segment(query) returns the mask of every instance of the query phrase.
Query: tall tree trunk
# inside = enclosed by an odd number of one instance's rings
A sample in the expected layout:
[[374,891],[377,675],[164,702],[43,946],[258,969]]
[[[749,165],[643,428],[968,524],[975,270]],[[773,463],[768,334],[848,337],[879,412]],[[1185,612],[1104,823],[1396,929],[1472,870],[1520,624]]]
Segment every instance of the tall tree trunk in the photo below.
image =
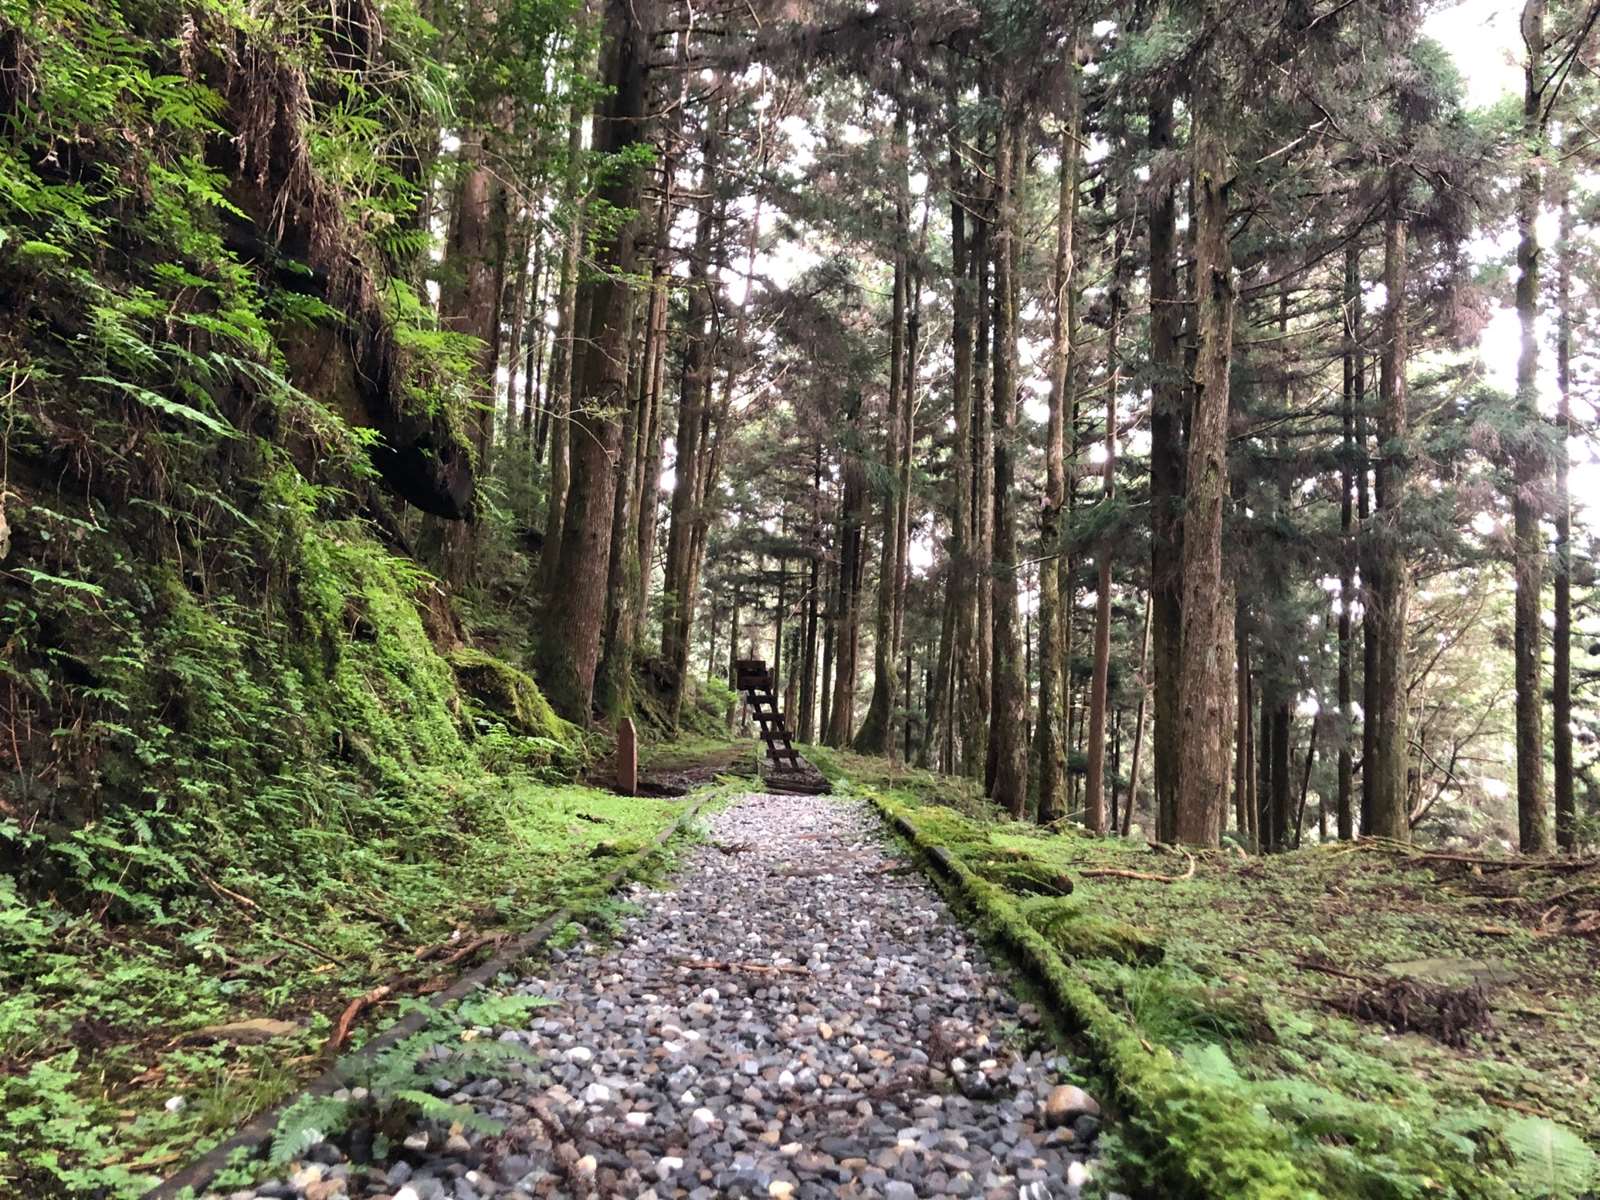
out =
[[1050,390],[1045,454],[1047,483],[1040,512],[1041,564],[1039,600],[1040,635],[1038,724],[1035,739],[1038,749],[1038,821],[1045,825],[1062,816],[1066,763],[1061,709],[1069,666],[1062,637],[1066,619],[1062,609],[1061,573],[1052,557],[1063,552],[1061,519],[1065,501],[1065,436],[1072,351],[1071,308],[1076,266],[1075,233],[1080,163],[1081,91],[1077,61],[1077,33],[1074,27],[1065,47],[1067,78],[1064,86],[1050,340]]
[[488,151],[482,131],[472,131],[463,136],[460,151],[460,178],[446,241],[439,303],[441,328],[478,339],[473,385],[472,435],[480,473],[486,474],[493,437],[495,396],[495,375],[506,250],[506,190],[487,160]]
[[973,517],[976,545],[975,562],[975,643],[978,672],[973,690],[979,716],[973,750],[974,778],[981,772],[986,795],[993,786],[993,758],[988,737],[993,700],[993,589],[995,517],[994,498],[994,433],[990,395],[990,365],[992,312],[991,291],[991,186],[985,181],[979,203],[983,216],[976,219],[969,251],[974,257],[975,285],[973,376],[973,437],[974,471]]
[[839,575],[836,604],[837,620],[834,660],[835,678],[826,741],[831,746],[847,746],[854,727],[855,692],[858,661],[862,574],[862,531],[866,510],[866,489],[865,472],[859,453],[861,395],[855,392],[847,403],[845,415],[849,434],[843,462],[843,495],[841,509]]
[[1182,555],[1179,775],[1173,836],[1182,843],[1217,845],[1227,808],[1230,762],[1223,738],[1232,728],[1233,681],[1231,677],[1233,613],[1222,571],[1223,511],[1229,492],[1226,454],[1235,285],[1228,235],[1228,181],[1230,169],[1224,135],[1229,126],[1222,99],[1222,73],[1214,63],[1202,64],[1192,85],[1196,340],[1195,397],[1187,456]]
[[546,517],[540,568],[541,593],[551,594],[559,577],[560,557],[570,479],[570,415],[578,354],[577,330],[587,328],[592,288],[579,289],[579,259],[583,235],[583,207],[579,200],[583,174],[583,112],[581,95],[573,95],[569,115],[566,176],[563,186],[562,210],[566,215],[566,237],[561,264],[558,317],[546,403],[550,437],[550,460]]
[[1338,632],[1338,676],[1337,691],[1340,719],[1337,798],[1337,833],[1339,840],[1351,840],[1354,835],[1353,774],[1353,616],[1357,546],[1354,521],[1354,474],[1359,462],[1356,441],[1356,407],[1364,365],[1359,358],[1361,299],[1358,244],[1352,242],[1345,250],[1342,303],[1343,321],[1342,456],[1340,476],[1341,517],[1340,580]]
[[1558,848],[1575,851],[1577,840],[1571,726],[1572,696],[1571,669],[1571,507],[1569,491],[1569,440],[1571,436],[1571,366],[1572,334],[1571,287],[1573,267],[1571,196],[1564,192],[1561,199],[1558,252],[1556,368],[1558,393],[1557,427],[1559,434],[1555,464],[1555,538],[1553,664],[1552,675],[1555,832]]
[[787,660],[783,654],[783,634],[787,605],[787,560],[780,556],[777,577],[777,592],[774,614],[773,652],[769,667],[774,699],[782,694],[783,671],[787,666]]
[[633,713],[633,666],[638,632],[638,579],[640,571],[634,503],[640,431],[647,385],[644,375],[646,359],[651,352],[647,337],[642,345],[630,333],[639,320],[643,297],[635,294],[631,308],[629,345],[631,361],[629,392],[631,403],[623,415],[619,460],[616,466],[606,602],[606,625],[596,683],[596,707],[614,721]]
[[[571,721],[588,722],[605,612],[614,502],[615,466],[622,430],[617,416],[627,405],[629,343],[637,219],[628,219],[603,235],[595,252],[601,275],[583,285],[591,298],[585,350],[574,393],[571,474],[555,581],[545,598],[545,636],[539,642],[539,674],[551,704]],[[609,90],[597,128],[596,146],[609,156],[626,156],[646,141],[646,79],[653,7],[648,0],[607,0],[605,13],[606,81]],[[598,192],[610,212],[635,212],[639,206],[640,170],[630,164],[614,171]]]
[[1290,748],[1292,724],[1292,715],[1288,699],[1279,695],[1273,704],[1270,752],[1271,764],[1270,825],[1263,849],[1278,851],[1287,849],[1292,797]]
[[997,136],[996,181],[997,216],[994,241],[994,360],[993,364],[995,564],[992,580],[994,678],[990,733],[994,775],[989,794],[993,801],[1016,817],[1023,816],[1027,797],[1027,750],[1024,734],[1027,683],[1023,670],[1023,652],[1019,634],[1016,498],[1013,493],[1014,458],[1017,420],[1015,296],[1012,282],[1016,258],[1018,155],[1018,132],[1023,125],[1021,109],[1014,101],[1006,105],[1007,117]]
[[509,264],[515,269],[515,278],[512,282],[513,299],[509,324],[509,341],[506,348],[507,378],[504,415],[504,423],[507,441],[518,427],[517,398],[517,382],[522,359],[522,347],[526,333],[528,304],[530,293],[536,297],[543,268],[543,242],[535,248],[531,268],[528,260],[529,242],[534,240],[531,215],[521,214],[516,222],[520,229]]
[[1379,684],[1380,635],[1372,600],[1374,531],[1367,404],[1367,370],[1362,354],[1362,345],[1358,341],[1355,420],[1357,449],[1355,456],[1358,529],[1358,558],[1361,575],[1361,586],[1358,591],[1363,603],[1362,632],[1363,673],[1362,688],[1362,758],[1359,832],[1366,837],[1372,835],[1376,788],[1376,745]]
[[821,671],[818,687],[819,710],[817,723],[818,741],[826,741],[831,729],[831,709],[834,686],[835,649],[839,617],[838,608],[838,578],[840,573],[838,563],[832,563],[824,569],[823,591],[832,598],[822,621],[822,633],[823,641]]
[[955,480],[952,501],[952,583],[946,603],[953,609],[953,645],[952,726],[959,736],[961,774],[972,777],[981,769],[983,736],[977,627],[977,550],[973,381],[974,327],[974,270],[967,235],[968,174],[962,158],[955,95],[955,73],[952,69],[948,117],[952,275],[952,392]]
[[640,408],[641,418],[634,488],[635,533],[639,578],[635,610],[641,620],[648,611],[652,579],[660,503],[663,379],[668,331],[670,276],[670,238],[676,166],[674,157],[669,153],[664,157],[662,187],[655,224],[651,290],[646,329]]
[[[1104,537],[1097,548],[1096,613],[1090,693],[1088,699],[1088,731],[1085,822],[1094,833],[1105,831],[1104,777],[1111,635],[1112,545]],[[1119,339],[1127,263],[1122,227],[1127,214],[1119,200],[1117,227],[1112,236],[1115,262],[1109,302],[1110,311],[1107,332],[1107,388],[1103,477],[1103,503],[1110,504],[1115,494],[1117,399],[1120,389]]]
[[[1308,801],[1309,787],[1316,754],[1319,721],[1317,717],[1313,716],[1305,754],[1299,797],[1296,809],[1295,827],[1291,847],[1297,850],[1301,848],[1305,809]],[[1325,833],[1325,813],[1319,811],[1319,834]]]
[[899,472],[903,426],[901,407],[903,401],[907,276],[907,193],[905,179],[906,121],[903,108],[896,111],[892,146],[898,159],[896,170],[895,242],[890,325],[890,362],[884,419],[886,482],[883,494],[877,606],[874,628],[874,681],[867,713],[853,743],[856,753],[896,757],[895,709],[899,684],[897,671],[898,649],[895,638],[895,610],[900,568],[901,506]]
[[1123,838],[1130,834],[1134,811],[1137,805],[1142,751],[1144,743],[1147,718],[1149,687],[1147,676],[1150,658],[1153,600],[1147,596],[1141,643],[1141,652],[1138,672],[1139,698],[1136,713],[1135,732],[1130,764],[1128,801],[1124,809],[1121,831]]
[[[532,475],[534,466],[542,459],[543,446],[535,444],[535,398],[541,394],[539,386],[543,362],[546,329],[544,320],[547,304],[547,294],[552,273],[544,242],[541,238],[536,254],[536,272],[529,289],[528,310],[524,316],[524,328],[521,379],[523,397],[519,419],[520,434],[527,459],[523,469]],[[538,228],[531,227],[529,237],[538,238]],[[529,518],[531,523],[532,511],[530,507]]]
[[[816,678],[818,663],[819,592],[822,584],[820,550],[810,556],[805,607],[801,683],[798,702],[799,710],[796,726],[798,739],[805,744],[815,741]],[[817,485],[820,490],[820,478]]]
[[1542,115],[1545,81],[1540,78],[1543,69],[1546,0],[1527,0],[1522,10],[1521,29],[1526,49],[1523,130],[1525,161],[1519,183],[1517,207],[1518,228],[1516,306],[1522,333],[1517,372],[1517,402],[1525,424],[1513,457],[1515,725],[1516,729],[1516,795],[1520,849],[1526,853],[1548,853],[1552,847],[1544,764],[1541,638],[1543,539],[1540,523],[1540,492],[1544,482],[1545,466],[1538,408],[1538,322],[1541,255],[1537,230],[1544,181],[1538,162],[1545,131]]
[[[740,628],[740,605],[742,597],[741,592],[735,587],[732,602],[730,621],[726,682],[732,687],[738,680],[737,663],[741,656],[738,643]],[[735,727],[735,710],[742,702],[742,698],[730,701],[727,716],[727,730],[731,736]]]
[[[1182,512],[1185,464],[1184,435],[1186,393],[1179,340],[1181,318],[1176,249],[1176,188],[1171,182],[1160,185],[1151,200],[1149,220],[1149,258],[1151,389],[1151,657],[1154,695],[1153,766],[1156,838],[1163,842],[1175,839],[1180,740],[1180,686],[1182,625]],[[1149,107],[1149,148],[1154,155],[1169,152],[1172,146],[1174,99],[1170,88],[1156,88]]]
[[934,766],[932,754],[955,718],[950,703],[953,663],[955,615],[954,605],[948,601],[942,606],[940,632],[933,675],[928,684],[925,707],[926,719],[916,764],[925,769]]
[[[544,439],[548,430],[548,415],[543,410],[543,402],[548,393],[544,383],[545,353],[548,332],[545,318],[548,307],[554,265],[546,258],[531,294],[522,379],[523,398],[520,419],[520,429],[526,461],[522,467],[532,479],[544,457]],[[534,520],[535,504],[534,496],[529,494],[527,520],[530,528]]]
[[692,623],[694,559],[693,542],[704,457],[701,439],[706,426],[712,378],[711,325],[714,303],[711,267],[717,211],[716,201],[721,147],[721,107],[714,104],[704,119],[699,206],[689,277],[682,380],[675,445],[674,486],[671,498],[663,591],[662,654],[669,671],[669,689],[666,706],[670,723],[676,728],[686,683],[685,674]]
[[1250,645],[1247,610],[1242,598],[1236,597],[1235,608],[1236,678],[1236,698],[1234,762],[1234,805],[1237,833],[1242,841],[1249,842],[1252,821],[1249,809],[1249,780],[1251,772],[1250,742],[1251,722],[1250,691]]
[[1391,170],[1385,233],[1385,284],[1384,345],[1380,368],[1379,447],[1375,530],[1373,538],[1371,600],[1378,645],[1372,761],[1365,767],[1374,774],[1370,834],[1400,840],[1410,840],[1407,776],[1406,643],[1409,584],[1402,529],[1407,471],[1407,334],[1404,308],[1407,272],[1407,226],[1402,209],[1404,184],[1398,168]]

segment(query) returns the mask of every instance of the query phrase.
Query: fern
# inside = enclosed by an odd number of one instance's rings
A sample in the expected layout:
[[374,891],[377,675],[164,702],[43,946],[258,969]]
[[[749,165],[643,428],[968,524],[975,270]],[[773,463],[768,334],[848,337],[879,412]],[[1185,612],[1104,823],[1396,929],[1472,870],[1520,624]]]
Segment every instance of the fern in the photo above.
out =
[[551,1006],[555,1002],[546,997],[533,995],[489,995],[462,1001],[457,1011],[458,1020],[467,1025],[485,1027],[506,1027],[535,1010]]
[[395,1094],[394,1100],[413,1105],[420,1118],[442,1125],[459,1125],[463,1128],[490,1135],[500,1133],[504,1127],[502,1123],[485,1116],[469,1106],[450,1103],[430,1093],[417,1089],[406,1089]]
[[1527,1116],[1505,1125],[1502,1135],[1521,1173],[1519,1184],[1531,1189],[1522,1194],[1532,1197],[1570,1197],[1587,1191],[1600,1181],[1600,1155],[1569,1129],[1545,1118]]
[[352,1102],[325,1096],[304,1095],[281,1114],[272,1139],[269,1160],[273,1166],[280,1166],[304,1154],[307,1150],[348,1127],[352,1113]]

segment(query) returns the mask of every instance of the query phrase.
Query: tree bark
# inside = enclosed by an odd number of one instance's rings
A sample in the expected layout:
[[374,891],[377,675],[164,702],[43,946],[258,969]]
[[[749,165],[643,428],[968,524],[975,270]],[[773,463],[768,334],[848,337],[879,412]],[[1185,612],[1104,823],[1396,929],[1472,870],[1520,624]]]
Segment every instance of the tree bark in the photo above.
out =
[[675,159],[669,153],[664,159],[662,192],[656,218],[649,313],[647,321],[639,438],[638,469],[634,479],[637,553],[640,572],[636,610],[641,616],[648,612],[659,518],[662,447],[662,410],[663,380],[668,334],[670,275],[670,238],[676,167]]
[[1338,673],[1337,692],[1340,720],[1337,797],[1337,837],[1348,842],[1354,835],[1353,774],[1353,609],[1356,597],[1355,585],[1356,545],[1354,518],[1354,472],[1359,460],[1355,435],[1356,405],[1364,365],[1360,362],[1358,349],[1361,315],[1361,298],[1358,245],[1352,242],[1345,250],[1342,305],[1343,321],[1342,457],[1340,478],[1341,518],[1340,579],[1338,633]]
[[949,159],[952,272],[952,393],[955,480],[952,501],[952,584],[947,602],[953,608],[953,650],[955,682],[952,686],[952,725],[959,737],[961,756],[958,773],[972,778],[983,764],[983,713],[979,697],[981,681],[977,631],[977,551],[973,382],[974,271],[967,233],[968,177],[961,153],[955,94],[955,71],[951,69],[948,148]]
[[[1179,341],[1181,316],[1176,251],[1176,189],[1169,183],[1159,187],[1152,198],[1149,219],[1149,267],[1151,363],[1151,659],[1154,701],[1152,751],[1156,839],[1165,842],[1175,839],[1180,740],[1180,691],[1182,624],[1182,586],[1185,390]],[[1149,148],[1154,155],[1170,151],[1173,138],[1173,94],[1167,87],[1156,88],[1149,109]]]
[[1406,378],[1407,338],[1404,308],[1407,272],[1407,226],[1402,209],[1403,187],[1401,171],[1391,168],[1385,235],[1385,284],[1384,345],[1380,368],[1379,446],[1376,518],[1373,539],[1371,601],[1378,646],[1373,745],[1373,759],[1365,766],[1374,776],[1370,834],[1409,841],[1410,831],[1407,785],[1406,641],[1409,583],[1403,541],[1408,423]]
[[567,215],[566,237],[561,265],[558,316],[544,419],[550,427],[550,465],[548,475],[546,518],[540,568],[540,591],[547,595],[554,589],[558,576],[570,474],[570,435],[569,416],[577,355],[576,330],[587,327],[590,289],[579,289],[579,259],[583,233],[583,206],[579,201],[583,170],[583,111],[580,96],[573,96],[569,116],[566,177],[563,186],[563,210]]
[[831,709],[834,686],[834,666],[838,619],[837,598],[839,569],[837,563],[825,567],[823,585],[826,593],[834,598],[822,622],[822,636],[823,640],[821,670],[818,688],[819,713],[817,722],[818,740],[826,740],[831,729]]
[[1249,809],[1249,782],[1251,771],[1250,645],[1246,607],[1242,600],[1236,597],[1235,607],[1236,679],[1234,754],[1234,808],[1237,833],[1242,841],[1252,842],[1252,814]]
[[654,348],[632,336],[633,327],[638,323],[641,297],[635,293],[630,310],[628,343],[631,363],[628,393],[632,401],[624,414],[614,481],[605,629],[596,684],[596,707],[614,723],[633,712],[633,669],[638,627],[638,581],[640,570],[634,505],[637,459],[641,451],[639,426],[644,417],[643,406],[647,385],[644,375],[645,361]]
[[907,192],[905,179],[906,121],[903,108],[897,110],[894,122],[893,153],[897,156],[893,272],[890,324],[890,361],[884,418],[886,482],[883,492],[878,590],[874,629],[874,681],[866,715],[852,746],[860,754],[896,756],[895,710],[899,686],[895,612],[900,571],[901,525],[900,469],[904,420],[902,415],[908,274],[907,251]]
[[862,574],[862,531],[866,508],[866,479],[859,453],[861,396],[854,392],[847,403],[845,414],[848,431],[843,466],[843,496],[841,505],[839,574],[836,605],[837,625],[834,652],[834,686],[826,740],[831,747],[847,746],[854,728],[855,691],[858,661]]
[[1222,75],[1213,63],[1202,64],[1192,87],[1196,337],[1195,398],[1187,454],[1182,557],[1179,775],[1174,840],[1197,845],[1217,845],[1227,807],[1229,762],[1221,731],[1231,731],[1233,692],[1231,673],[1233,615],[1222,573],[1223,508],[1229,492],[1226,454],[1235,285],[1228,235],[1228,180],[1230,169],[1224,135],[1228,122],[1221,95]]
[[[1111,635],[1112,547],[1104,537],[1097,549],[1096,611],[1088,718],[1085,822],[1094,833],[1105,832],[1104,777]],[[1115,494],[1117,419],[1117,399],[1120,389],[1119,343],[1124,285],[1127,267],[1121,221],[1127,214],[1119,201],[1117,229],[1112,234],[1115,263],[1109,301],[1110,316],[1107,331],[1107,389],[1102,501],[1109,505]]]
[[1279,695],[1274,701],[1271,715],[1270,766],[1271,787],[1268,812],[1270,820],[1262,846],[1263,850],[1280,851],[1286,848],[1291,807],[1291,774],[1290,751],[1292,720],[1289,702]]
[[1152,599],[1147,596],[1141,643],[1141,653],[1138,672],[1139,688],[1139,699],[1136,712],[1134,740],[1130,762],[1128,800],[1125,806],[1121,828],[1121,835],[1126,838],[1130,833],[1134,810],[1137,806],[1142,752],[1146,731],[1149,689],[1147,675],[1150,658],[1152,623]]
[[995,517],[994,496],[994,442],[993,411],[990,399],[990,365],[992,313],[991,282],[991,186],[985,180],[979,205],[985,215],[976,220],[970,252],[974,257],[975,285],[973,376],[974,527],[976,542],[974,581],[976,657],[978,668],[973,690],[979,714],[976,739],[973,746],[974,778],[981,772],[986,796],[993,785],[993,759],[989,738],[990,717],[993,705],[993,589]]
[[1571,436],[1571,368],[1572,332],[1571,289],[1573,262],[1571,196],[1563,192],[1560,209],[1558,254],[1556,367],[1558,395],[1557,428],[1559,436],[1555,464],[1555,542],[1552,692],[1553,696],[1553,764],[1556,843],[1561,850],[1575,851],[1577,842],[1571,718],[1572,706],[1571,660],[1571,507],[1569,491],[1569,440]]
[[1065,431],[1072,350],[1070,313],[1075,282],[1075,229],[1081,156],[1079,145],[1081,94],[1076,57],[1077,37],[1075,28],[1066,45],[1067,74],[1063,102],[1050,343],[1050,384],[1046,447],[1046,486],[1040,513],[1041,562],[1039,600],[1039,696],[1036,741],[1038,748],[1038,821],[1046,825],[1062,816],[1066,760],[1061,709],[1068,666],[1061,635],[1064,627],[1059,569],[1052,557],[1063,552],[1061,519],[1065,502]]
[[[595,253],[600,275],[584,284],[590,298],[586,346],[574,394],[572,468],[555,581],[545,599],[545,629],[551,633],[539,640],[539,677],[554,708],[570,720],[588,723],[604,618],[614,502],[615,466],[622,434],[620,416],[627,406],[629,317],[636,252],[637,218],[624,221],[603,237]],[[596,144],[605,154],[625,156],[646,140],[646,78],[653,6],[646,0],[607,0],[605,19],[608,93],[597,126]],[[616,170],[599,191],[610,211],[637,211],[640,188],[639,167],[629,166]]]
[[1017,523],[1013,482],[1017,417],[1015,297],[1013,283],[1017,221],[1018,133],[1022,125],[1021,108],[1013,101],[997,137],[996,176],[997,216],[994,241],[994,360],[993,365],[995,560],[992,583],[994,677],[990,735],[995,774],[989,791],[990,799],[1018,819],[1024,814],[1027,797],[1027,752],[1024,729],[1027,682],[1023,670],[1023,651],[1019,634],[1017,567]]
[[711,275],[721,143],[721,107],[714,104],[704,119],[699,207],[689,277],[682,378],[675,445],[674,487],[671,498],[663,590],[662,657],[668,667],[669,689],[665,704],[670,724],[676,728],[682,703],[693,610],[694,530],[702,484],[700,474],[704,461],[701,440],[706,424],[712,379],[711,326],[715,283]]
[[1524,424],[1513,458],[1513,521],[1516,790],[1520,850],[1526,853],[1548,853],[1552,847],[1544,765],[1541,639],[1543,557],[1540,500],[1545,471],[1543,440],[1539,434],[1537,321],[1539,313],[1540,259],[1537,225],[1544,183],[1538,160],[1544,138],[1542,69],[1545,44],[1545,0],[1526,0],[1520,25],[1526,49],[1523,130],[1525,161],[1519,182],[1517,208],[1518,227],[1516,305],[1522,335],[1517,372],[1517,402]]
[[460,177],[445,246],[439,304],[441,328],[477,339],[470,420],[479,473],[486,475],[492,445],[495,413],[497,353],[506,252],[506,190],[488,162],[484,133],[480,130],[464,134],[460,150]]

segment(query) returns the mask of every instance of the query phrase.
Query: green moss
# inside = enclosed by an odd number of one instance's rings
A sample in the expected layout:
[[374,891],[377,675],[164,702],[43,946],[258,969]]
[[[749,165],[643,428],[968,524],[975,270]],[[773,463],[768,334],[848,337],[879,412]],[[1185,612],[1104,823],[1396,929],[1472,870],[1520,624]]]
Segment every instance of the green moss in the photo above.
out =
[[981,877],[1014,893],[1051,897],[1064,897],[1072,892],[1072,881],[1067,875],[1032,858],[1001,858],[979,859],[973,867]]
[[[1165,1196],[1298,1200],[1313,1197],[1450,1197],[1509,1200],[1518,1174],[1499,1132],[1510,1116],[1471,1102],[1455,1107],[1430,1094],[1425,1082],[1353,1053],[1326,1020],[1305,1020],[1263,1002],[1262,993],[1171,962],[1171,947],[1087,909],[1092,899],[1019,898],[974,870],[1001,849],[1073,847],[1068,856],[1130,857],[1139,851],[1084,838],[1050,842],[998,825],[987,843],[969,818],[870,791],[865,793],[946,876],[985,933],[1024,966],[1109,1082],[1117,1106],[1120,1160],[1113,1165],[1136,1184]],[[1250,1058],[1276,1060],[1277,1073],[1262,1072]],[[1298,1056],[1299,1072],[1285,1074],[1280,1067]],[[1364,1092],[1353,1083],[1351,1068],[1362,1072]],[[1193,895],[1171,903],[1204,903]]]
[[1107,958],[1125,964],[1153,965],[1163,960],[1164,948],[1159,939],[1150,932],[1092,911],[1083,901],[1040,898],[1021,903],[1019,907],[1030,926],[1046,937],[1066,959]]
[[481,650],[462,646],[450,652],[448,660],[463,690],[521,733],[569,745],[577,743],[579,731],[556,714],[531,677],[524,672]]

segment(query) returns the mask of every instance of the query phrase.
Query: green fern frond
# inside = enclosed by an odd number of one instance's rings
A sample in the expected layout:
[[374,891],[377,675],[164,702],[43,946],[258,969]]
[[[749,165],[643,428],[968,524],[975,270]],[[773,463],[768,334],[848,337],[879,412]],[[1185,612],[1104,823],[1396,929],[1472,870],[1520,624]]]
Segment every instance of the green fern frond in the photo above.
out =
[[1502,1135],[1519,1169],[1522,1183],[1528,1188],[1524,1195],[1543,1197],[1571,1197],[1587,1191],[1600,1181],[1600,1156],[1571,1130],[1548,1119],[1529,1116],[1512,1121],[1504,1128]]
[[275,1166],[287,1163],[346,1127],[350,1119],[351,1102],[330,1097],[304,1095],[281,1114],[272,1139],[269,1161]]

